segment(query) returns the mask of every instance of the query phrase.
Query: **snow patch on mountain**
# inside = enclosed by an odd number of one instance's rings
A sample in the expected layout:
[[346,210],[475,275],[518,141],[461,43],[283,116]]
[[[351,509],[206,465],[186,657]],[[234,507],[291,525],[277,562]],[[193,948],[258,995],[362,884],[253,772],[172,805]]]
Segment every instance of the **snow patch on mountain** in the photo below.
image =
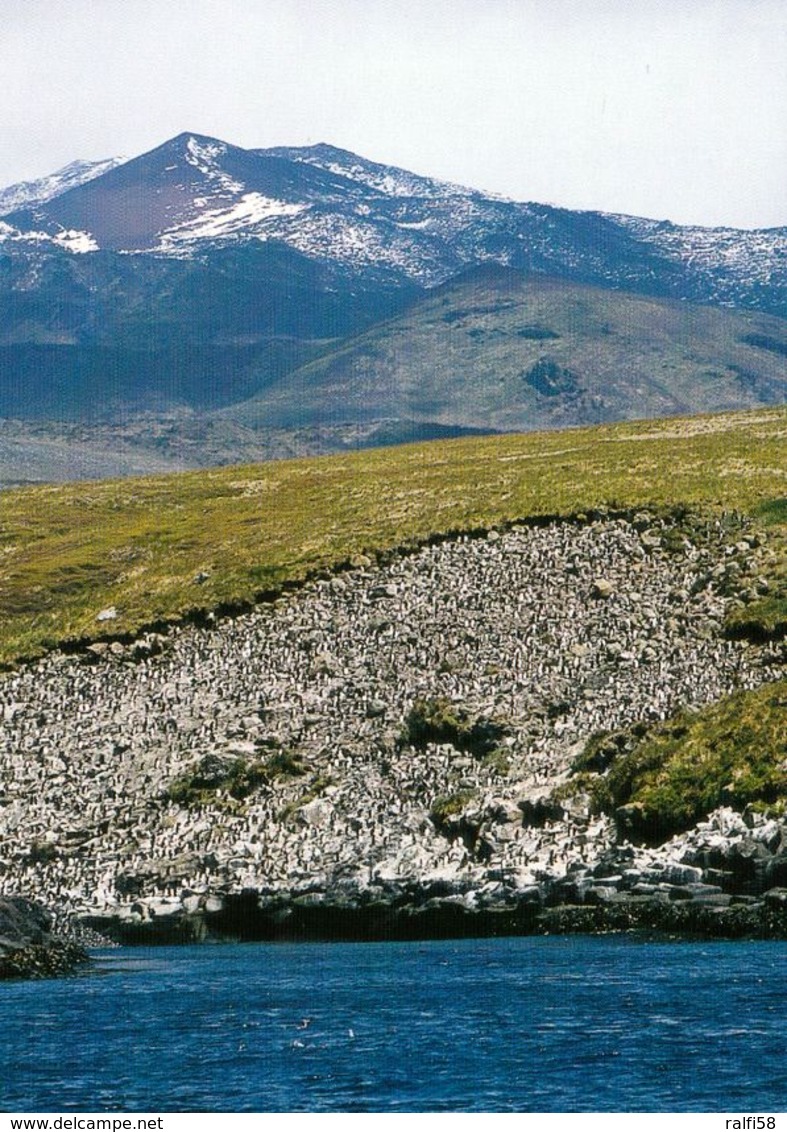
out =
[[290,203],[263,195],[257,192],[243,194],[240,200],[228,207],[207,209],[208,198],[198,198],[193,202],[197,207],[206,208],[199,215],[169,229],[162,234],[158,251],[178,251],[182,245],[201,240],[220,240],[240,235],[266,238],[265,224],[269,220],[296,216],[311,206],[304,204]]
[[381,223],[378,217],[368,218],[357,212],[342,212],[314,207],[295,221],[280,227],[277,236],[291,247],[308,256],[355,270],[373,271],[376,275],[431,286],[440,281],[462,264],[442,240],[432,238],[422,231],[410,232],[395,223]]
[[683,265],[687,270],[703,279],[706,284],[712,283],[717,299],[732,298],[739,285],[769,285],[778,277],[783,277],[787,261],[787,228],[743,230],[739,229],[676,225],[668,221],[658,221],[609,213],[609,218],[626,228],[645,244],[655,248],[669,260]]
[[25,245],[55,245],[69,252],[81,254],[100,250],[97,242],[90,233],[73,229],[61,231],[54,236],[43,231],[33,230],[27,230],[23,231],[3,221],[0,221],[0,244],[7,243],[13,243]]
[[228,153],[226,143],[201,141],[192,136],[188,140],[186,145],[185,160],[206,177],[219,192],[229,194],[242,193],[245,186],[233,178],[222,169],[219,159]]
[[0,242],[37,244],[46,243],[51,244],[54,242],[52,237],[44,231],[32,230],[23,231],[3,221],[0,221]]
[[53,242],[73,253],[82,254],[100,250],[98,244],[92,235],[87,232],[72,229],[70,230],[65,230],[54,237]]
[[128,160],[122,156],[92,162],[75,160],[52,174],[35,180],[16,183],[0,190],[0,216],[53,199],[74,188],[100,176]]

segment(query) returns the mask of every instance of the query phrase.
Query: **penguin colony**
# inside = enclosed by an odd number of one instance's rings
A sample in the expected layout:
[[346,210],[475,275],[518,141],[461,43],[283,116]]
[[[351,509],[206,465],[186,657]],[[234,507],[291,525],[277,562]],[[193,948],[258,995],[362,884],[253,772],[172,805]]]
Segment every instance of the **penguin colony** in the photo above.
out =
[[[73,656],[58,652],[0,677],[0,895],[21,894],[77,918],[99,915],[140,919],[220,908],[227,895],[251,891],[265,899],[418,889],[451,893],[475,909],[597,864],[616,839],[610,818],[590,815],[580,798],[538,823],[528,817],[561,781],[592,734],[670,715],[778,677],[781,657],[774,647],[724,639],[722,624],[728,603],[746,586],[757,588],[757,559],[767,548],[743,525],[714,520],[686,535],[668,520],[644,513],[624,518],[527,526],[440,542],[380,564],[360,557],[357,567],[314,582],[246,615],[144,636],[131,645],[103,642]],[[498,721],[504,734],[493,758],[444,743],[408,742],[407,715],[418,700],[444,700],[472,719]],[[178,801],[172,785],[207,767],[259,766],[284,751],[292,772],[270,775],[239,799],[219,783],[196,799]]]

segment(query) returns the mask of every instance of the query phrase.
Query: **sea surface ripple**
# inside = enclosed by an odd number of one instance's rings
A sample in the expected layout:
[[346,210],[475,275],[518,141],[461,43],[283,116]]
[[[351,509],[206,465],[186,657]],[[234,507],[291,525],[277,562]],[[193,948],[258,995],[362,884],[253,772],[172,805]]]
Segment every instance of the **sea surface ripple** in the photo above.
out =
[[787,1093],[782,1031],[787,1010],[787,946],[782,942],[652,942],[623,936],[336,944],[240,944],[96,952],[96,966],[87,974],[60,981],[7,984],[0,989],[5,1024],[0,1032],[0,1105],[5,1112],[133,1112],[684,1111],[784,1111]]

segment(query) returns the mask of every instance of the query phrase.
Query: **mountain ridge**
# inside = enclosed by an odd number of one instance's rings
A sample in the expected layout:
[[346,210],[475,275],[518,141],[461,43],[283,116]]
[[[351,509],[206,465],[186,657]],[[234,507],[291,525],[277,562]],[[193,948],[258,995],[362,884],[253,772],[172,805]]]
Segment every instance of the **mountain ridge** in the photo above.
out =
[[89,161],[78,159],[72,161],[49,175],[27,181],[17,182],[0,189],[0,216],[32,204],[41,203],[61,195],[70,189],[97,177],[129,159],[125,157],[113,157],[104,159]]
[[[314,146],[247,149],[187,130],[135,158],[64,170],[0,218],[0,419],[108,424],[121,429],[132,419],[180,416],[192,437],[193,413],[209,415],[212,452],[222,461],[247,453],[336,450],[377,437],[406,439],[453,430],[489,431],[569,426],[610,419],[768,405],[786,397],[783,352],[787,338],[787,228],[756,231],[682,227],[668,222],[513,201],[373,161],[323,142]],[[551,340],[518,336],[503,310],[455,322],[453,335],[436,316],[429,340],[420,331],[420,366],[434,375],[448,350],[455,363],[453,406],[435,391],[435,407],[415,403],[393,371],[382,364],[380,349],[364,354],[364,384],[343,379],[331,389],[317,376],[357,352],[360,335],[398,336],[397,374],[416,347],[385,325],[454,286],[497,286],[505,274],[545,293],[563,286],[566,311],[583,302],[576,288],[596,288],[608,313],[579,336],[553,325]],[[703,358],[689,365],[692,333],[708,336],[708,310],[717,310],[722,352],[702,343]],[[46,458],[42,462],[0,470],[0,481],[44,477]],[[622,396],[626,343],[642,380]],[[664,305],[658,318],[640,321],[633,297]],[[143,467],[156,465],[162,454],[160,429],[147,454],[135,448]],[[723,312],[767,320],[733,332]],[[253,419],[259,445],[228,426]],[[184,445],[178,441],[165,457],[180,466]],[[25,428],[9,441],[16,452]],[[108,467],[105,448],[95,466]]]
[[250,239],[279,240],[313,258],[333,261],[359,274],[383,274],[389,279],[433,286],[468,265],[489,259],[523,269],[567,274],[608,285],[668,293],[697,301],[731,302],[783,313],[787,308],[787,228],[748,230],[700,228],[610,213],[574,211],[543,204],[524,203],[425,177],[320,142],[317,146],[245,149],[206,135],[184,132],[143,154],[125,161],[49,199],[29,202],[25,209],[0,213],[17,240],[30,231],[53,239],[65,231],[85,234],[85,250],[105,249],[191,256],[212,243]]

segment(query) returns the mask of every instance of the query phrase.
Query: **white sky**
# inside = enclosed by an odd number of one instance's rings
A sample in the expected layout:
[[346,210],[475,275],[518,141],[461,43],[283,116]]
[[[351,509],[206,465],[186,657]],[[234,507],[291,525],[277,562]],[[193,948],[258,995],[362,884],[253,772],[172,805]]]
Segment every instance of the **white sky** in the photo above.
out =
[[622,212],[688,223],[758,227],[787,225],[787,0],[0,0],[0,185],[44,175],[73,159],[140,154],[186,129],[248,147],[329,142],[375,159],[519,199]]

